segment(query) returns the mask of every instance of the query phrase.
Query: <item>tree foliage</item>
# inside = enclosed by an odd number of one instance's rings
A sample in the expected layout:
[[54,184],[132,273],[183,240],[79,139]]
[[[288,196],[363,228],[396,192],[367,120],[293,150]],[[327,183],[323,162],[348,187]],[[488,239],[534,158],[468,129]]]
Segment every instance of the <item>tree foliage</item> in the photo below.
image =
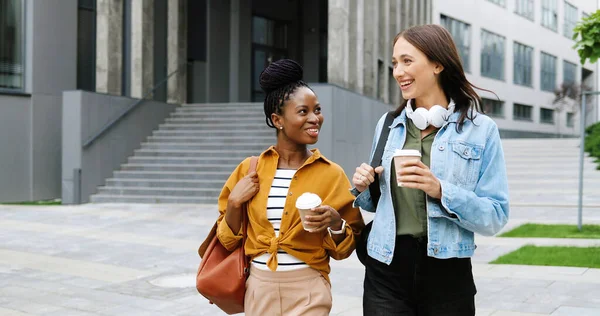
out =
[[589,16],[584,18],[575,25],[573,38],[576,42],[574,48],[577,49],[580,59],[581,64],[584,64],[588,58],[591,63],[595,63],[600,57],[600,9]]

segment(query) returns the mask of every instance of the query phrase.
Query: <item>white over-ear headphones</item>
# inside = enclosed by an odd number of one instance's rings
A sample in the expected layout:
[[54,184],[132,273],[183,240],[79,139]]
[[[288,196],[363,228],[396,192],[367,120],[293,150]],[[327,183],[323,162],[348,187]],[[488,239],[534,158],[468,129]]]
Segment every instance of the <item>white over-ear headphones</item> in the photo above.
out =
[[424,108],[420,107],[415,110],[412,109],[411,102],[412,100],[408,99],[406,107],[406,114],[408,118],[410,118],[416,127],[421,130],[425,130],[429,125],[433,125],[437,128],[439,128],[445,123],[448,118],[454,111],[455,105],[452,99],[450,101],[447,109],[439,105],[434,105],[428,110]]

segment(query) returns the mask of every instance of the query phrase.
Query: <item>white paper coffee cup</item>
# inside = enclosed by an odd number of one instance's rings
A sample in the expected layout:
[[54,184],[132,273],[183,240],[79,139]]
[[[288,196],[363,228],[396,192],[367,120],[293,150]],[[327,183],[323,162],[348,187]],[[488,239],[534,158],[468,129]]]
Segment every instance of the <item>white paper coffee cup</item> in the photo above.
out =
[[316,194],[307,192],[302,194],[296,201],[296,207],[298,210],[301,221],[303,226],[305,230],[310,232],[316,228],[314,227],[309,227],[305,226],[305,217],[308,215],[312,215],[316,214],[310,209],[320,206],[322,202],[321,198]]
[[[422,155],[421,154],[418,150],[410,149],[400,149],[402,150],[397,149],[394,153],[393,157],[395,166],[396,172],[400,171],[401,167],[400,163],[405,161],[416,160],[421,160]],[[397,186],[402,186],[400,182],[398,182]]]

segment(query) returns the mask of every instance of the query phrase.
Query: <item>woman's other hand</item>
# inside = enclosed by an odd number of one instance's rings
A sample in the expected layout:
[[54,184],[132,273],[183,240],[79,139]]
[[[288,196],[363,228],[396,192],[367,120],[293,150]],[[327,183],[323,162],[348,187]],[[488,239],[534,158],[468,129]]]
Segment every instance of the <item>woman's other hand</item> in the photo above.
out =
[[423,191],[432,198],[441,199],[441,186],[440,182],[432,173],[429,167],[428,167],[419,160],[411,160],[402,162],[396,176],[398,184],[403,187],[419,189]]
[[383,172],[383,167],[379,166],[373,169],[369,164],[363,163],[357,168],[352,180],[353,184],[358,191],[362,192],[368,188],[370,184],[375,181],[375,173],[380,174]]
[[339,213],[333,207],[326,205],[322,205],[310,210],[315,214],[305,216],[305,225],[308,227],[315,227],[309,232],[318,232],[326,229],[330,226],[332,230],[341,230],[342,219]]
[[251,199],[259,190],[259,185],[258,176],[256,172],[252,172],[242,178],[235,186],[229,196],[229,204],[234,208],[239,208],[245,203]]

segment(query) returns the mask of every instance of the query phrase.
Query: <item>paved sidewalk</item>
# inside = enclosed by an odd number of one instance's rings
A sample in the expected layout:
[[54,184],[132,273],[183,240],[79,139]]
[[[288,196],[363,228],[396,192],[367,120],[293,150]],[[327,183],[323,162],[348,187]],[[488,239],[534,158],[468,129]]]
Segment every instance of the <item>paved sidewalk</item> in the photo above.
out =
[[[0,315],[223,315],[195,292],[194,284],[195,270],[199,261],[196,250],[211,226],[217,213],[216,207],[211,205],[191,205],[90,204],[79,206],[0,206]],[[600,269],[488,265],[485,256],[507,245],[506,239],[483,239],[474,259],[474,269],[478,291],[477,299],[478,315],[600,315]],[[347,260],[332,263],[332,276],[334,299],[333,315],[362,315],[361,304],[363,269],[354,255]],[[600,209],[589,210],[589,215],[600,214]],[[520,220],[518,210],[514,221]],[[600,222],[600,215],[593,220]]]

